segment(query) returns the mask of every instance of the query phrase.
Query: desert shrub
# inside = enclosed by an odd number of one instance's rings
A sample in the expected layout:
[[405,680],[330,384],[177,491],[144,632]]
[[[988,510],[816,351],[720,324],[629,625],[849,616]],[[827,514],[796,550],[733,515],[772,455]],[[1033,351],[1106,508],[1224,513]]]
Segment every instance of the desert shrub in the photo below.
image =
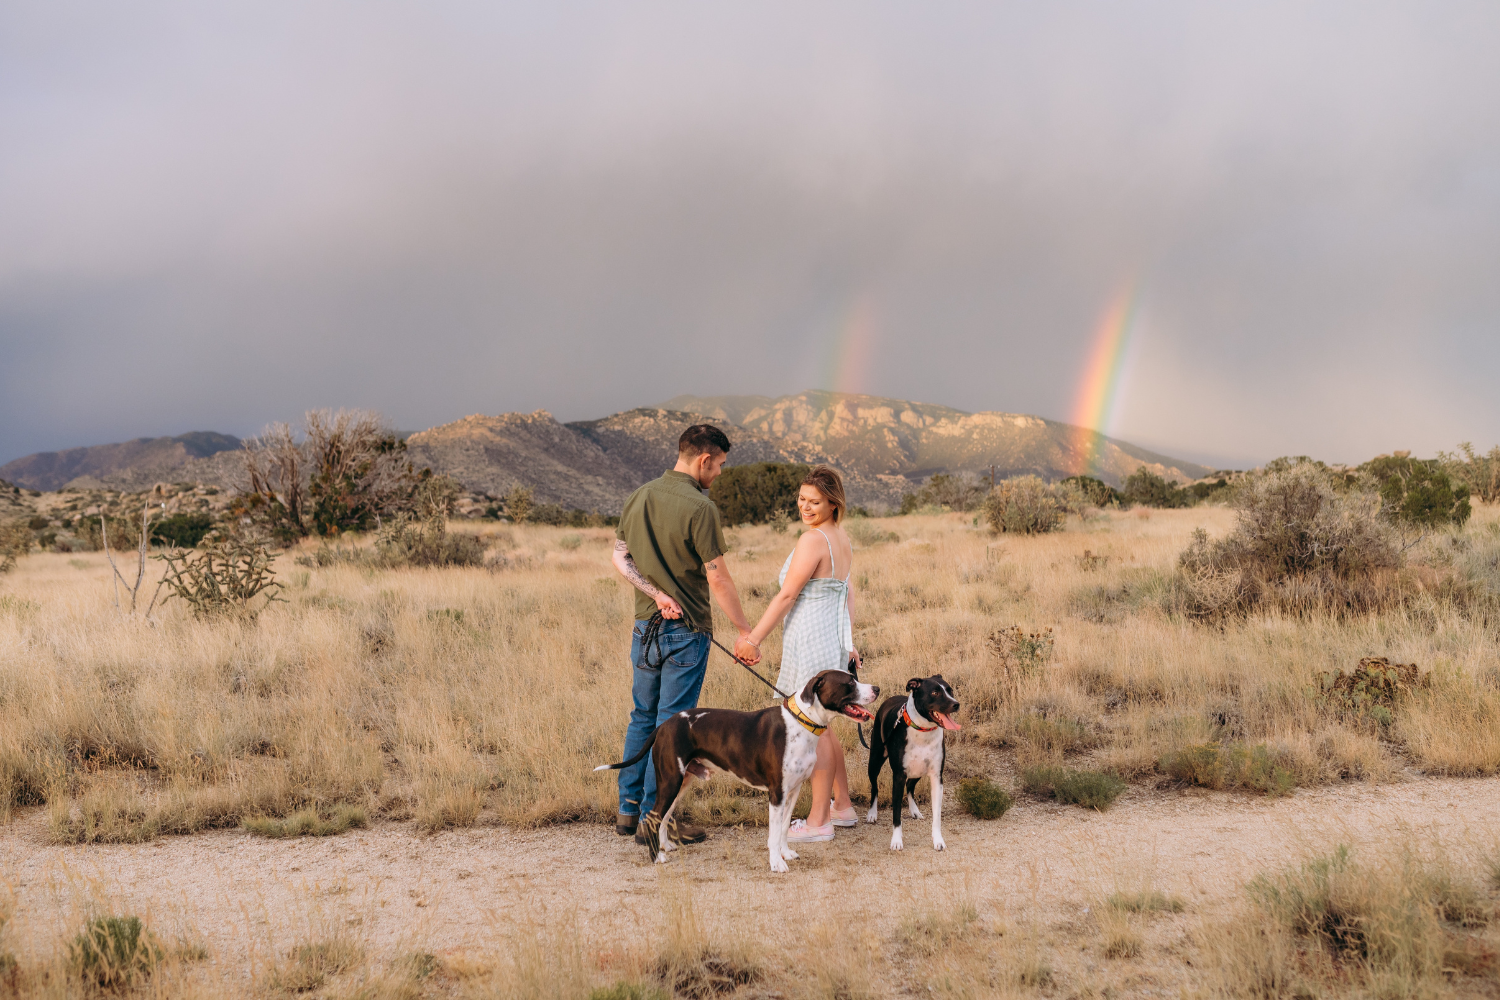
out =
[[1398,701],[1420,687],[1428,686],[1430,678],[1421,675],[1416,664],[1393,664],[1385,657],[1367,657],[1360,660],[1356,668],[1348,672],[1323,672],[1318,675],[1316,688],[1309,692],[1317,703],[1346,717],[1368,718],[1384,725],[1391,724]]
[[934,475],[916,491],[903,496],[899,512],[904,515],[928,508],[944,508],[952,511],[967,512],[981,503],[988,490],[987,485],[971,474],[952,474],[940,473]]
[[1087,475],[1077,475],[1064,478],[1061,483],[1076,488],[1086,502],[1095,506],[1102,507],[1121,504],[1124,496],[1117,490],[1101,480]]
[[575,508],[567,508],[554,504],[540,504],[531,508],[526,518],[528,522],[552,526],[581,528],[585,527],[596,527],[604,525],[606,519],[597,513]]
[[513,522],[518,524],[527,522],[530,518],[535,505],[532,492],[529,488],[518,485],[506,493],[502,500],[504,512]]
[[245,818],[240,825],[247,833],[274,839],[304,836],[318,837],[338,835],[354,828],[365,828],[368,824],[368,812],[364,807],[352,805],[338,805],[325,814],[312,807],[294,812],[284,817],[258,816]]
[[1446,984],[1452,976],[1485,974],[1493,964],[1494,953],[1464,930],[1485,925],[1494,917],[1483,890],[1475,881],[1454,872],[1443,856],[1420,857],[1409,845],[1387,864],[1372,866],[1357,864],[1347,846],[1275,875],[1257,877],[1247,888],[1256,920],[1269,932],[1285,935],[1297,942],[1305,957],[1302,964],[1306,973],[1334,982],[1363,981],[1365,985],[1385,985],[1384,994],[1430,995],[1420,984]]
[[33,533],[22,521],[0,525],[0,572],[6,572],[15,567],[17,559],[29,551],[33,543]]
[[1154,889],[1143,889],[1138,891],[1113,893],[1104,901],[1109,908],[1125,912],[1138,913],[1180,913],[1186,908],[1182,899]]
[[1500,502],[1500,444],[1494,447],[1484,455],[1477,455],[1471,443],[1461,443],[1459,455],[1438,452],[1438,462],[1452,479],[1467,486],[1471,495],[1481,503],[1490,504]]
[[800,485],[810,468],[803,464],[762,462],[726,468],[710,487],[709,496],[717,506],[726,526],[765,523],[778,515],[789,517],[795,513]]
[[1160,508],[1176,508],[1190,505],[1191,495],[1174,484],[1157,475],[1143,465],[1125,479],[1121,493],[1125,502],[1131,505]]
[[668,994],[658,987],[635,982],[620,981],[608,986],[594,988],[588,995],[588,1000],[670,1000]]
[[1309,462],[1252,479],[1238,490],[1235,501],[1237,524],[1228,536],[1213,542],[1200,528],[1179,561],[1189,580],[1185,611],[1193,617],[1212,618],[1249,611],[1266,603],[1297,612],[1319,607],[1336,611],[1370,611],[1389,596],[1371,583],[1372,575],[1397,567],[1400,557],[1392,533],[1380,516],[1382,500],[1370,490],[1337,490],[1327,474]]
[[844,523],[845,530],[854,541],[861,546],[867,547],[878,544],[900,542],[900,535],[893,531],[885,530],[873,524],[864,516],[853,516]]
[[1087,770],[1075,770],[1056,766],[1040,765],[1024,769],[1022,775],[1022,787],[1027,793],[1046,798],[1052,798],[1063,804],[1077,804],[1085,808],[1103,810],[1109,807],[1128,786],[1117,776],[1106,772]]
[[283,544],[312,533],[330,537],[344,532],[370,530],[384,517],[413,509],[419,487],[432,475],[429,469],[418,471],[407,456],[407,443],[388,428],[378,414],[360,411],[313,410],[304,415],[304,439],[300,441],[288,424],[274,424],[259,437],[245,442],[245,469],[250,485],[231,507],[232,514],[251,518]]
[[125,551],[138,548],[141,536],[141,521],[131,517],[105,516],[84,517],[77,529],[89,551],[103,551],[107,543],[109,549],[116,551]]
[[212,516],[205,512],[175,514],[162,519],[151,526],[150,533],[153,542],[164,543],[185,548],[194,548],[212,530],[214,523]]
[[1183,747],[1164,756],[1160,763],[1160,770],[1179,781],[1216,790],[1243,789],[1274,797],[1290,793],[1295,786],[1295,778],[1289,770],[1279,766],[1269,749],[1263,744],[1248,747],[1238,743],[1223,745],[1219,741]]
[[1013,804],[1013,799],[1004,789],[990,780],[980,777],[971,777],[960,782],[957,792],[957,797],[960,804],[966,811],[977,818],[986,820],[1002,818],[1005,813]]
[[290,993],[303,993],[318,989],[326,983],[327,979],[351,968],[363,958],[363,950],[354,942],[339,935],[328,939],[300,944],[289,950],[285,961],[272,970],[267,984],[274,990]]
[[1082,509],[1085,502],[1076,488],[1064,483],[1048,484],[1037,476],[1028,475],[1005,480],[995,486],[982,505],[982,515],[994,531],[1027,534],[1050,532],[1061,527],[1067,514]]
[[71,943],[68,952],[69,965],[74,973],[101,986],[126,986],[150,974],[165,954],[154,936],[138,917],[104,916],[90,920]]
[[482,566],[487,545],[479,536],[459,532],[448,532],[441,518],[418,522],[403,514],[394,517],[385,523],[377,534],[372,561],[383,568],[415,567]]
[[[227,531],[199,550],[188,551],[172,550],[156,557],[166,563],[164,582],[171,594],[188,604],[196,615],[253,614],[277,600],[281,587],[271,566],[273,555],[265,542],[245,534]],[[253,607],[256,598],[264,599],[260,608]]]
[[1195,502],[1201,503],[1227,491],[1229,487],[1228,481],[1221,477],[1215,480],[1195,482],[1183,488],[1184,492]]
[[1381,456],[1360,467],[1360,471],[1370,477],[1377,486],[1386,516],[1399,525],[1419,529],[1428,529],[1450,524],[1462,526],[1471,514],[1468,484],[1460,480],[1456,483],[1439,462],[1413,459],[1404,453],[1393,456]]

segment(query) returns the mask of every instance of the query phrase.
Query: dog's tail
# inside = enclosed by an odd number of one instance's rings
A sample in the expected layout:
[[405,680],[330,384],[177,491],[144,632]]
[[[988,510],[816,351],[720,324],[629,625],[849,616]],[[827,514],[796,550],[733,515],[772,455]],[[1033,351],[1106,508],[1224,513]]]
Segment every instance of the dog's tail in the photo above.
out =
[[646,743],[636,755],[630,759],[615,763],[597,766],[593,771],[598,771],[610,769],[619,769],[633,765],[646,756],[652,748],[657,734],[653,733]]

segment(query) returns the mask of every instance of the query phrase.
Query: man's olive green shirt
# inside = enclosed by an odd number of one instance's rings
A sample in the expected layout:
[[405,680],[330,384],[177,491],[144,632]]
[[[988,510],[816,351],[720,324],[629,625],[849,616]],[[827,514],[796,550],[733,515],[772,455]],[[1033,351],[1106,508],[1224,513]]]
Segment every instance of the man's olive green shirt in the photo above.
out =
[[[617,528],[617,537],[625,542],[636,567],[655,585],[679,603],[691,628],[708,631],[712,625],[710,593],[704,564],[724,554],[725,542],[716,505],[702,493],[696,478],[671,469],[661,477],[638,488],[626,501]],[[655,600],[636,589],[635,619],[649,619],[656,610]]]

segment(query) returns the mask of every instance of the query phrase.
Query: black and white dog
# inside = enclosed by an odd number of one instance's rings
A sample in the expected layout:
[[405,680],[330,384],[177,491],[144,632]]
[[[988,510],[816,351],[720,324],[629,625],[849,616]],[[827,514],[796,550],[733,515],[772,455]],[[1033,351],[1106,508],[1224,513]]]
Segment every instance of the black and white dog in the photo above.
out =
[[944,731],[962,728],[950,717],[961,708],[948,683],[940,674],[925,678],[911,678],[906,685],[907,695],[888,698],[878,710],[872,731],[868,772],[871,785],[871,803],[866,822],[875,823],[878,815],[878,781],[883,764],[889,759],[893,776],[892,787],[893,831],[890,848],[896,851],[903,850],[901,807],[904,799],[908,800],[912,818],[922,818],[914,793],[920,777],[931,777],[932,831],[933,846],[937,851],[946,849],[941,829],[941,815],[943,799]]
[[866,707],[878,699],[879,687],[862,683],[850,672],[826,669],[810,680],[801,691],[776,706],[753,712],[700,708],[681,712],[661,724],[635,758],[595,769],[616,769],[634,764],[654,748],[653,762],[657,780],[657,798],[650,812],[640,817],[640,828],[647,833],[647,847],[655,862],[665,863],[667,852],[677,848],[663,832],[670,829],[669,821],[683,791],[693,778],[708,779],[717,771],[726,772],[754,788],[768,792],[770,802],[768,848],[771,871],[788,872],[787,861],[797,859],[786,838],[801,787],[814,768],[817,740],[835,716],[842,715],[860,722],[873,719]]

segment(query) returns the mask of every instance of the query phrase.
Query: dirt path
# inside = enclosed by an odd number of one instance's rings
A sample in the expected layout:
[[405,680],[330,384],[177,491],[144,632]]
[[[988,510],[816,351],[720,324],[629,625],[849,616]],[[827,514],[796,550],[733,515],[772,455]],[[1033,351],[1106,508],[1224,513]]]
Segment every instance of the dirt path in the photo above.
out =
[[405,824],[387,824],[335,838],[270,841],[232,832],[162,840],[142,846],[58,847],[44,843],[44,817],[37,811],[0,830],[0,872],[19,893],[19,915],[8,932],[12,949],[49,951],[88,904],[109,903],[202,938],[217,958],[250,971],[256,959],[333,922],[355,928],[371,950],[382,953],[417,947],[448,955],[490,949],[519,918],[570,916],[595,941],[620,933],[636,941],[659,925],[662,885],[688,886],[705,920],[762,942],[792,945],[831,909],[876,935],[889,935],[912,907],[941,911],[965,894],[990,913],[1046,929],[1055,947],[1079,952],[1080,969],[1094,969],[1097,957],[1067,939],[1089,906],[1116,888],[1149,883],[1184,898],[1189,911],[1157,928],[1152,948],[1170,948],[1188,926],[1236,899],[1247,879],[1339,841],[1366,845],[1401,837],[1407,828],[1458,849],[1489,847],[1500,832],[1500,779],[1418,779],[1388,786],[1345,786],[1301,791],[1284,800],[1132,789],[1105,814],[1023,800],[998,823],[951,815],[945,825],[947,852],[931,850],[928,821],[907,820],[905,852],[888,852],[889,819],[840,833],[834,844],[808,845],[788,876],[768,872],[762,830],[724,829],[660,867],[646,863],[644,850],[600,826],[569,826],[530,831],[480,829],[422,837]]

